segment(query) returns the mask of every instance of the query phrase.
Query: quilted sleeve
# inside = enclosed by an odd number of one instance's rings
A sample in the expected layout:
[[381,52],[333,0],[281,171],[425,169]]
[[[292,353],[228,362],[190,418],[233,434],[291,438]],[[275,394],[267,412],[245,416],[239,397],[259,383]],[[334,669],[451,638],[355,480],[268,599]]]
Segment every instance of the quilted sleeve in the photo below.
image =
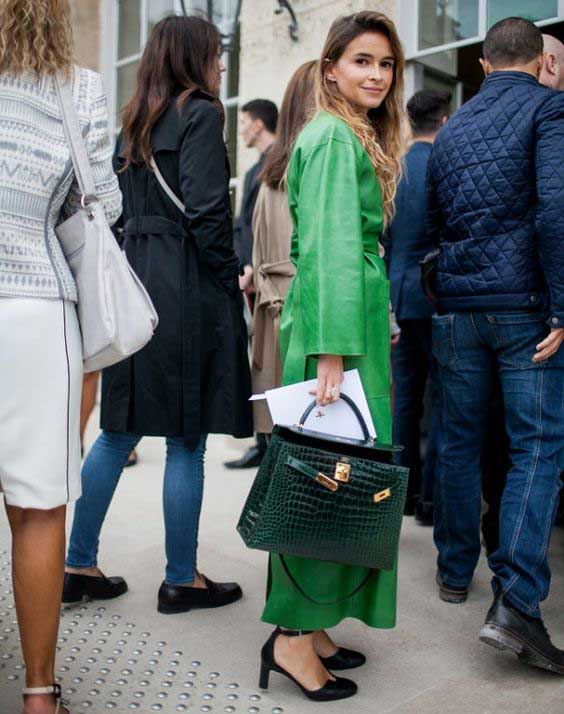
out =
[[553,95],[542,107],[537,114],[536,168],[537,196],[536,232],[538,237],[540,256],[550,298],[550,314],[549,321],[551,328],[564,327],[564,92]]
[[435,171],[435,162],[433,152],[428,163],[426,182],[426,204],[425,227],[427,236],[429,241],[435,248],[439,248],[441,233],[443,225],[443,218],[441,209],[438,198]]
[[297,270],[300,277],[301,308],[305,349],[308,356],[327,354],[350,356],[366,354],[366,318],[364,268],[364,255],[359,180],[359,159],[352,143],[335,139],[330,139],[322,144],[315,146],[304,159],[300,167],[297,229],[299,248]]

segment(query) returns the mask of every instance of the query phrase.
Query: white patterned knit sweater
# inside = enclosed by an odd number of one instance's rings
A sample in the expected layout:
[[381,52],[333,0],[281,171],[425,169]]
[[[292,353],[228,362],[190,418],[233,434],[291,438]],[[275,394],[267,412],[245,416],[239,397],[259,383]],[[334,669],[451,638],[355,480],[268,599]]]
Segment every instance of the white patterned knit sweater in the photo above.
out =
[[[31,74],[15,76],[3,72],[0,76],[0,296],[48,298],[60,298],[77,302],[76,285],[66,263],[54,231],[55,225],[79,209],[81,196],[74,174],[68,145],[65,137],[53,79],[49,77],[39,79]],[[112,146],[108,132],[108,110],[100,76],[92,71],[76,67],[73,74],[73,90],[74,102],[85,137],[98,195],[110,223],[114,223],[121,214],[121,195],[116,177],[112,169]]]

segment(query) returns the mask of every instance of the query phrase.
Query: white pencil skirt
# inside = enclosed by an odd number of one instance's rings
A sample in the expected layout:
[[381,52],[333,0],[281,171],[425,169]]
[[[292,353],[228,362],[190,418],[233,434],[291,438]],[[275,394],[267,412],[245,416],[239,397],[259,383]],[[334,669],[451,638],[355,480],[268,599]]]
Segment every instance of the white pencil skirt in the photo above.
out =
[[8,505],[23,508],[52,509],[77,499],[81,494],[80,461],[80,410],[83,372],[81,338],[75,305],[67,301],[30,298],[0,297],[0,485]]

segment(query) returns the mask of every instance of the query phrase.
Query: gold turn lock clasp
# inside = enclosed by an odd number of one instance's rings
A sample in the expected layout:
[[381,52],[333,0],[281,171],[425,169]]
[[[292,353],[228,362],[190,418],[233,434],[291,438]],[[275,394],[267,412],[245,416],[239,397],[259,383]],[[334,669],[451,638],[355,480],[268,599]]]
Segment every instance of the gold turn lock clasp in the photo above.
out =
[[351,465],[344,461],[340,462],[337,462],[336,466],[335,471],[334,479],[339,482],[348,483],[350,479]]
[[339,485],[333,480],[324,474],[319,471],[315,480],[323,486],[328,489],[334,492],[338,490]]
[[391,489],[389,488],[378,493],[374,494],[373,499],[374,503],[378,503],[391,497]]

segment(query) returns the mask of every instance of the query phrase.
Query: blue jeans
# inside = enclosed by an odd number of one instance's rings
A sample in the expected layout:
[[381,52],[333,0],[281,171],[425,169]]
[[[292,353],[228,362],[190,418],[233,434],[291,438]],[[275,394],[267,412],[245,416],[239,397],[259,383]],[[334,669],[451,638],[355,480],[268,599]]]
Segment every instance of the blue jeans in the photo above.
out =
[[[186,447],[182,438],[166,438],[167,449],[163,493],[163,501],[165,528],[165,545],[167,561],[165,580],[171,584],[187,584],[194,581],[197,564],[197,549],[199,524],[203,495],[204,471],[204,459],[206,436],[202,437],[197,449],[192,452]],[[67,566],[77,568],[96,567],[100,532],[118,482],[131,450],[140,442],[142,436],[103,431],[88,454],[82,469],[82,497],[77,501],[67,557]]]
[[[392,348],[392,363],[394,387],[393,412],[393,441],[405,448],[396,456],[396,463],[410,469],[408,489],[408,497],[419,496],[421,510],[431,513],[433,508],[433,494],[435,486],[435,476],[436,454],[438,443],[438,422],[436,365],[432,355],[431,318],[400,320],[401,336],[399,343]],[[427,448],[423,467],[421,461],[421,421],[423,416],[425,391],[429,375],[432,381],[432,406],[429,420]]]
[[556,512],[564,462],[564,348],[544,363],[532,363],[536,345],[546,337],[549,329],[537,313],[448,313],[433,318],[433,347],[439,366],[442,395],[441,432],[437,473],[439,506],[435,515],[435,542],[439,552],[438,563],[439,574],[448,585],[469,586],[480,553],[481,473],[481,448],[486,435],[488,411],[497,373],[501,384],[510,449],[511,466],[501,501],[499,547],[490,556],[489,565],[494,574],[493,587],[496,594],[502,593],[513,606],[532,617],[540,617],[540,602],[548,596],[551,576],[547,556],[549,542]]

